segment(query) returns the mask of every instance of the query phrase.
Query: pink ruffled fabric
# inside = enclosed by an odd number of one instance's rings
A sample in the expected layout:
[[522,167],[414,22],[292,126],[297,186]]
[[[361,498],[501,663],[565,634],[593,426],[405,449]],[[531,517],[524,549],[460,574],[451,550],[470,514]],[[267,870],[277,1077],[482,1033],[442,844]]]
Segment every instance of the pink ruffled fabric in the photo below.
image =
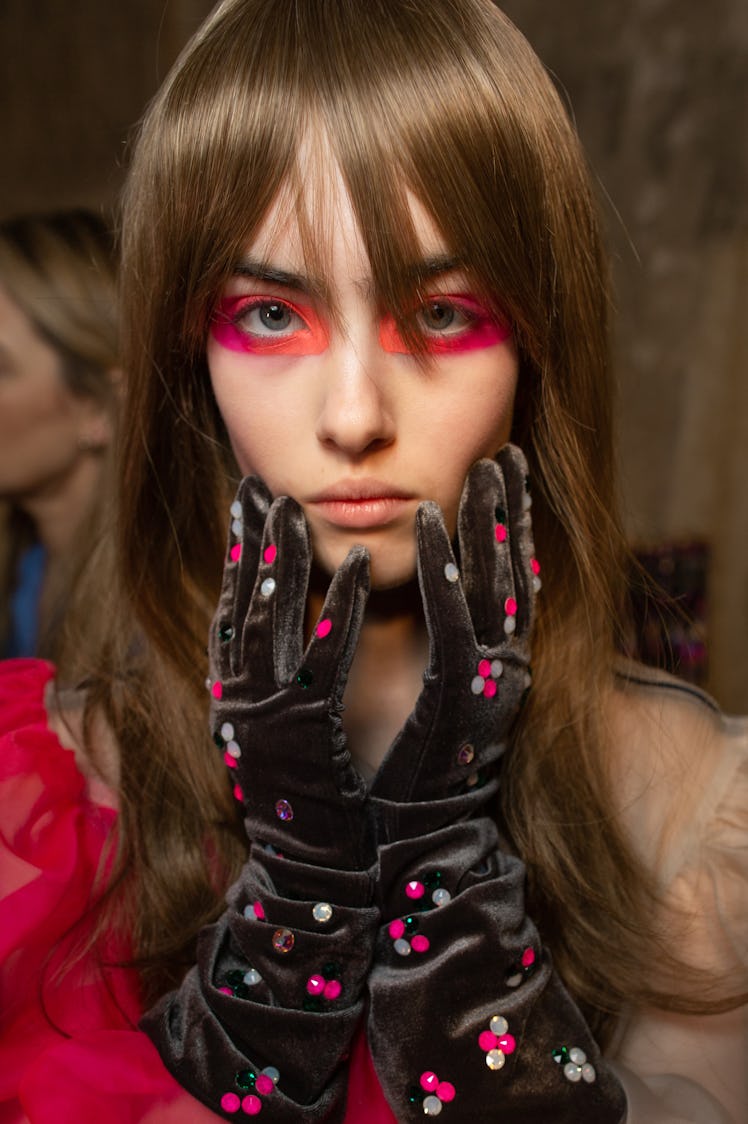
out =
[[[60,975],[59,967],[92,931],[92,913],[116,840],[116,812],[93,801],[73,755],[48,728],[43,692],[55,673],[51,665],[31,659],[0,662],[0,1067],[0,1124],[82,1124],[102,1117],[110,1124],[206,1124],[219,1118],[184,1091],[167,1072],[150,1040],[135,1027],[141,1012],[136,973],[116,965],[127,960],[127,949],[108,943],[99,965],[89,952]],[[351,1059],[347,1124],[392,1124],[396,1119],[385,1102],[363,1034],[357,1036]]]

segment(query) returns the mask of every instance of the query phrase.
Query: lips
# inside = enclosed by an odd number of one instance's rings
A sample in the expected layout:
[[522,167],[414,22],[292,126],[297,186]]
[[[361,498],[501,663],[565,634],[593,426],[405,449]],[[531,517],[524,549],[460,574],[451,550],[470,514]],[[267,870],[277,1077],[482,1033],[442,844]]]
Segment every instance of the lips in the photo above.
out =
[[382,481],[369,479],[361,481],[342,481],[308,499],[307,504],[328,522],[336,527],[354,529],[372,529],[386,526],[403,515],[416,498],[413,494]]

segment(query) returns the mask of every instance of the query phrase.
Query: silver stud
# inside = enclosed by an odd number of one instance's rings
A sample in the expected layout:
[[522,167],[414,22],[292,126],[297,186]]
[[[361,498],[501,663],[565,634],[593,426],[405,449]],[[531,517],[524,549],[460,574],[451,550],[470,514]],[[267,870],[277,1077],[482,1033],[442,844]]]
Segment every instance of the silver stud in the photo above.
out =
[[321,924],[329,922],[333,915],[333,908],[328,902],[318,902],[313,907],[312,913],[313,913],[314,920]]

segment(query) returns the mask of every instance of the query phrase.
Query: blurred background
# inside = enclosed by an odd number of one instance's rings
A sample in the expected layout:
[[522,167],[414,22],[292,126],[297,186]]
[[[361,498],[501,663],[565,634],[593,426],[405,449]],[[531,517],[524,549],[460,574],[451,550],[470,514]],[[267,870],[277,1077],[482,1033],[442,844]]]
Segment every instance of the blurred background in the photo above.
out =
[[[748,2],[742,0],[568,0],[562,5],[543,0],[505,0],[503,6],[545,61],[572,112],[598,181],[614,262],[616,311],[615,355],[619,386],[620,454],[628,531],[646,566],[696,620],[692,626],[676,619],[667,626],[666,655],[681,673],[708,686],[728,711],[748,711]],[[99,211],[113,211],[126,168],[128,138],[181,47],[213,6],[210,0],[129,0],[125,5],[89,0],[4,0],[0,6],[0,136],[2,140],[0,219],[21,211],[84,205]],[[641,642],[648,652],[663,647],[662,629],[651,615],[641,626]]]

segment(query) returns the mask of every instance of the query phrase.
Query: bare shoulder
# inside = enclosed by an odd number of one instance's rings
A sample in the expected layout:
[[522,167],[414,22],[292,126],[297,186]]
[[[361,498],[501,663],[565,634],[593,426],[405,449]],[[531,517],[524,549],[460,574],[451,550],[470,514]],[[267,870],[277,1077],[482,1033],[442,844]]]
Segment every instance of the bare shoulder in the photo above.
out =
[[101,711],[95,710],[88,716],[86,729],[86,691],[74,689],[56,689],[53,681],[46,686],[45,703],[49,726],[64,747],[73,751],[79,770],[88,780],[90,786],[104,786],[111,794],[117,791],[119,778],[119,752],[115,736]]
[[[688,841],[714,810],[735,766],[736,752],[740,747],[735,724],[725,719],[716,703],[707,694],[672,676],[632,663],[621,666],[609,693],[606,709],[613,787],[619,811],[637,851],[667,879],[684,854]],[[742,751],[746,751],[748,727],[743,726]]]

